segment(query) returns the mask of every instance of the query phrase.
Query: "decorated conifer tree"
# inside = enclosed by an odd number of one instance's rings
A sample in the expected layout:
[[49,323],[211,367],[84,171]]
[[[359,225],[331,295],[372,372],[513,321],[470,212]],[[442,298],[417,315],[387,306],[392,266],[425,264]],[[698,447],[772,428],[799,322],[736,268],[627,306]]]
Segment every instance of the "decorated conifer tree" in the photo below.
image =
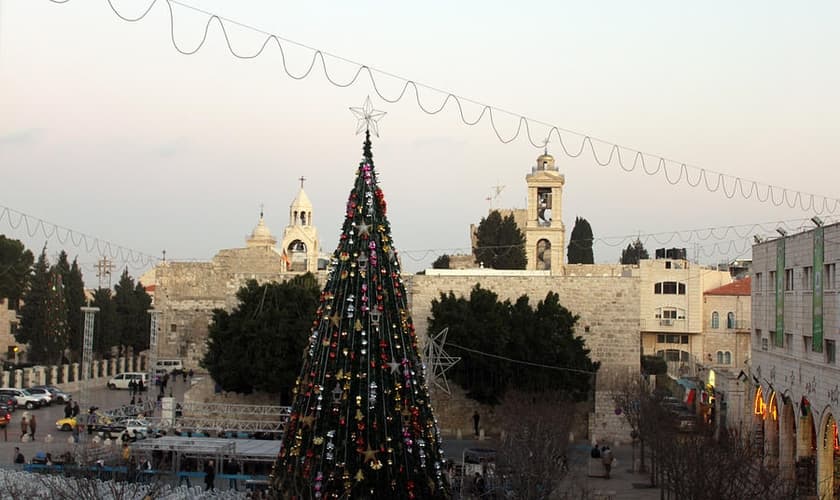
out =
[[276,498],[301,499],[374,498],[449,498],[438,426],[433,413],[396,252],[392,242],[384,195],[379,187],[371,150],[370,131],[376,132],[376,120],[385,113],[372,111],[369,99],[363,108],[352,108],[360,119],[359,130],[365,130],[364,152],[347,204],[339,244],[331,259],[327,281],[320,298],[300,376],[296,379],[294,402],[270,480]]

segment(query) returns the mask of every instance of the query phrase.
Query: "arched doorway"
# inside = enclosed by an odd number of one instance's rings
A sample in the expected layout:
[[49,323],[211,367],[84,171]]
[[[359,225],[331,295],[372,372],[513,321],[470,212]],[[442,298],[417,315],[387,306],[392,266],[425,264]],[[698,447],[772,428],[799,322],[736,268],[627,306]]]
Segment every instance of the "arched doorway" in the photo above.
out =
[[776,392],[771,393],[769,401],[765,409],[764,424],[764,462],[767,467],[772,470],[776,470],[779,465],[779,416]]
[[799,420],[797,439],[796,479],[798,492],[805,497],[817,495],[816,465],[817,445],[817,434],[812,410],[808,399],[803,396],[800,403]]
[[765,450],[764,441],[765,443],[765,433],[764,422],[766,410],[766,404],[763,398],[763,393],[762,388],[758,386],[755,393],[753,407],[753,419],[751,429],[752,448],[759,458],[763,458]]
[[551,242],[546,239],[540,239],[536,245],[536,270],[551,270]]
[[822,423],[819,429],[817,456],[817,473],[816,477],[817,481],[817,494],[819,499],[833,499],[838,497],[836,487],[840,485],[840,481],[836,480],[835,475],[837,468],[835,465],[840,447],[838,444],[838,436],[837,423],[831,412],[830,408],[826,408],[821,419]]
[[780,414],[779,463],[779,469],[780,475],[783,479],[793,482],[796,478],[796,454],[797,450],[796,431],[796,416],[794,407],[791,399],[786,396],[782,396],[783,404]]

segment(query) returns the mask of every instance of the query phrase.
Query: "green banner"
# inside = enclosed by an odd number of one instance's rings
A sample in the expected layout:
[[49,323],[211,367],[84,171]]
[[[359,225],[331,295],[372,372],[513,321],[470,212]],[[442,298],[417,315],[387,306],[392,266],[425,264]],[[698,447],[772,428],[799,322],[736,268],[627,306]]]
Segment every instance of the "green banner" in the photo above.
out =
[[776,281],[775,285],[776,327],[774,342],[777,347],[784,347],[784,303],[785,281],[785,237],[777,239],[776,252]]
[[814,352],[823,352],[823,277],[824,255],[824,228],[821,226],[815,229],[813,243],[813,282],[812,305],[812,347]]

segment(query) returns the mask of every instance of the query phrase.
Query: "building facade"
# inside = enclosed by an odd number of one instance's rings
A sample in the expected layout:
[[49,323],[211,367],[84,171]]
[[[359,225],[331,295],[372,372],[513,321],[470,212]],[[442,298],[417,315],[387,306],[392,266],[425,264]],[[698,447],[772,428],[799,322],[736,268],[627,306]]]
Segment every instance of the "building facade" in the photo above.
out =
[[706,350],[704,336],[706,317],[704,301],[706,292],[730,283],[732,279],[730,273],[691,262],[684,258],[684,254],[678,252],[677,258],[659,258],[640,261],[638,269],[640,280],[640,327],[643,354],[664,357],[668,365],[670,375],[677,377],[683,376],[696,377],[698,366],[704,362]]
[[6,298],[0,298],[0,352],[6,353],[6,360],[15,362],[15,354],[9,349],[18,345],[14,335],[19,323],[19,318],[13,304]]
[[840,444],[838,440],[837,419],[840,412],[840,371],[836,358],[836,344],[840,338],[840,291],[835,273],[840,256],[840,225],[836,224],[758,243],[753,248],[751,358],[746,376],[750,391],[748,410],[751,420],[749,436],[767,464],[777,467],[781,476],[796,482],[803,493],[818,498],[838,498],[840,490]]

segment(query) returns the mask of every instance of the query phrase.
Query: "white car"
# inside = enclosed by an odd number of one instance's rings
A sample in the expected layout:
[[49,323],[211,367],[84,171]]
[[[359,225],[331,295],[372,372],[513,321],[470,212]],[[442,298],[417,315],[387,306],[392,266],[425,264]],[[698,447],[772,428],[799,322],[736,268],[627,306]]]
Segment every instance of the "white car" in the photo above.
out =
[[17,407],[24,407],[29,410],[41,407],[47,405],[49,400],[44,396],[37,396],[30,393],[25,389],[11,388],[0,388],[0,393],[10,395],[15,398]]
[[101,437],[109,437],[116,440],[122,440],[123,434],[127,434],[129,440],[135,440],[144,439],[152,434],[151,424],[147,421],[142,419],[126,419],[111,424],[105,428],[99,433]]
[[142,380],[144,390],[148,390],[148,373],[144,372],[124,372],[126,373],[121,373],[110,379],[107,384],[107,387],[112,390],[119,389],[129,389],[132,381],[136,384]]

